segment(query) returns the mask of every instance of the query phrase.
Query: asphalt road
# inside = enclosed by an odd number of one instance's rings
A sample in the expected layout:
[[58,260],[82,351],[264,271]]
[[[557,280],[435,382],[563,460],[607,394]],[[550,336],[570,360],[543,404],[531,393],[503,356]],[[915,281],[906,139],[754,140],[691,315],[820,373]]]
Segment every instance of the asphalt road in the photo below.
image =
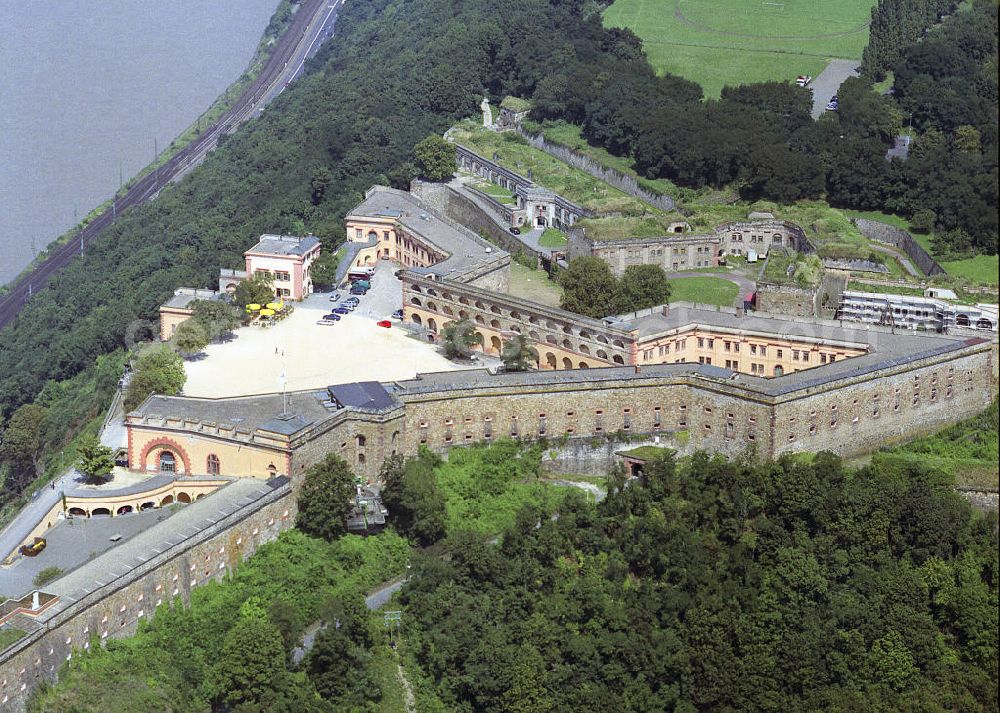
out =
[[55,248],[49,257],[29,273],[23,275],[11,285],[9,293],[0,299],[0,329],[15,319],[23,306],[55,273],[86,249],[86,245],[101,233],[128,209],[152,200],[165,185],[182,177],[202,161],[208,153],[216,147],[221,136],[231,133],[241,124],[254,116],[302,72],[305,62],[332,32],[337,10],[345,0],[304,0],[289,27],[279,40],[269,60],[257,78],[244,92],[229,111],[224,114],[196,140],[187,146],[161,167],[140,179],[121,197],[115,199],[111,206],[97,216],[66,243]]
[[811,114],[814,119],[818,118],[825,112],[825,108],[831,97],[837,94],[840,86],[847,78],[858,75],[859,60],[834,59],[830,61],[824,70],[810,83],[813,94],[813,106]]

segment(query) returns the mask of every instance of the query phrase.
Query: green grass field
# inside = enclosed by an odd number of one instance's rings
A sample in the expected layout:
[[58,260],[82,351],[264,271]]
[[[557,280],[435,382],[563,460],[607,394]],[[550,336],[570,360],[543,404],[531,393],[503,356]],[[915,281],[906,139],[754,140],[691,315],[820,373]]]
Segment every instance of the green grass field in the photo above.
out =
[[512,261],[510,267],[509,293],[513,296],[554,307],[558,307],[562,294],[562,288],[549,278],[548,274],[542,269],[532,270],[518,263]]
[[554,228],[547,228],[539,238],[539,246],[550,248],[562,248],[566,246],[568,242],[566,234],[559,230]]
[[694,277],[676,278],[669,281],[671,289],[670,302],[688,302],[724,306],[731,306],[737,296],[739,287],[734,283],[717,277]]
[[507,133],[501,134],[485,129],[474,121],[465,120],[453,127],[450,135],[459,143],[490,159],[496,154],[498,163],[525,176],[529,173],[535,182],[590,210],[628,215],[640,215],[658,211],[637,199],[580,170],[576,169],[540,150],[532,147],[517,134]]
[[793,80],[800,74],[818,75],[831,58],[859,59],[868,39],[867,25],[874,0],[839,0],[832,2],[812,0],[617,0],[604,13],[605,26],[630,28],[642,39],[649,60],[657,70],[673,73],[701,84],[707,97],[718,97],[723,86],[771,80]]

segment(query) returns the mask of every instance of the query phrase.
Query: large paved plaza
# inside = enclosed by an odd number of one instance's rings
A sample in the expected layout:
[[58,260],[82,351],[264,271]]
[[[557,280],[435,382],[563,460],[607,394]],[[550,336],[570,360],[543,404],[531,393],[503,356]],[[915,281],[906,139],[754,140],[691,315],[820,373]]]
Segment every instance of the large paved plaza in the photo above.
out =
[[209,345],[198,359],[186,362],[187,381],[184,388],[184,395],[200,397],[225,397],[280,391],[280,375],[285,372],[288,391],[326,387],[332,384],[372,380],[384,381],[411,378],[420,372],[448,371],[463,368],[445,359],[436,346],[412,337],[393,319],[391,328],[377,327],[377,320],[385,319],[401,306],[401,288],[389,263],[379,266],[371,291],[360,299],[359,309],[331,326],[317,325],[317,321],[335,305],[325,293],[315,294],[295,305],[293,314],[273,327],[265,328],[254,326],[239,329],[230,342]]

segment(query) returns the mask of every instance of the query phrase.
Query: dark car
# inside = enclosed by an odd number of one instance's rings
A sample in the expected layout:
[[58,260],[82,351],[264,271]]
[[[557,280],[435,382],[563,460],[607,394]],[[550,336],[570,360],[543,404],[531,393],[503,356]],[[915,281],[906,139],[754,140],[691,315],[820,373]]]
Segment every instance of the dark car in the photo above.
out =
[[345,307],[338,307],[333,310],[333,315],[346,315],[350,314],[351,310]]
[[394,311],[391,316],[396,319],[403,319],[403,311],[404,310],[401,309]]
[[363,295],[367,293],[368,289],[360,286],[355,286],[351,288],[350,293],[353,295]]
[[521,233],[520,229],[517,227],[510,227],[509,230],[512,234],[516,235],[520,235]]
[[341,318],[340,314],[335,311],[332,313],[330,313],[323,316],[323,320],[334,321],[339,321]]

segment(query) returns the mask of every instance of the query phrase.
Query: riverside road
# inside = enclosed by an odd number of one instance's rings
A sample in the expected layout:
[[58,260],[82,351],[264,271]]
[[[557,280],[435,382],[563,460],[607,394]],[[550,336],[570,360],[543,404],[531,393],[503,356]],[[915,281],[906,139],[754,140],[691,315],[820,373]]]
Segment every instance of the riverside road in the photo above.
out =
[[299,76],[306,60],[332,32],[337,10],[345,0],[304,0],[290,25],[277,43],[263,70],[229,110],[222,115],[213,125],[164,164],[135,182],[124,195],[115,198],[112,204],[76,233],[64,244],[55,247],[45,260],[11,284],[9,292],[0,301],[0,329],[12,322],[33,294],[43,287],[50,277],[86,249],[87,244],[99,235],[129,208],[149,202],[169,183],[180,178],[204,160],[205,156],[216,147],[221,136],[234,132],[240,125],[256,115],[292,81]]

